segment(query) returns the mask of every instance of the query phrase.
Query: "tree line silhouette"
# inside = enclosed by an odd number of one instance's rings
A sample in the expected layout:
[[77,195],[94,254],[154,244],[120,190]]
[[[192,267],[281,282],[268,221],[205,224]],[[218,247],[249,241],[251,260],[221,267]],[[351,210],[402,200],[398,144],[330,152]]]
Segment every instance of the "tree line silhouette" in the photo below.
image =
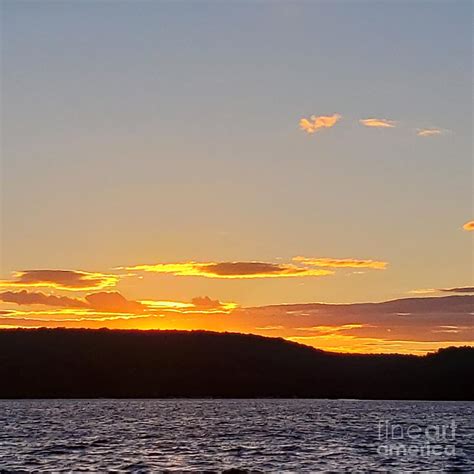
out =
[[460,400],[474,400],[474,347],[450,347],[425,356],[349,354],[329,353],[282,339],[232,333],[217,333],[202,331],[158,331],[63,329],[0,329],[0,398],[99,398],[216,397],[235,398],[276,397]]

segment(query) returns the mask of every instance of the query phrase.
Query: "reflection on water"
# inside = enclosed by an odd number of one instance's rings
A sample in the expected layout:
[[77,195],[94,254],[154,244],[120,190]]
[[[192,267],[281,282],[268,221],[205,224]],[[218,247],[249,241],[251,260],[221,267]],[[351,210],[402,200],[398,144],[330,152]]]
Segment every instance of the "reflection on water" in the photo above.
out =
[[394,471],[423,470],[468,472],[474,470],[474,403],[463,402],[341,401],[337,400],[2,400],[0,404],[0,470],[75,470],[102,471],[106,470],[153,471],[162,469],[215,470],[220,471],[232,468],[263,471],[386,470]]

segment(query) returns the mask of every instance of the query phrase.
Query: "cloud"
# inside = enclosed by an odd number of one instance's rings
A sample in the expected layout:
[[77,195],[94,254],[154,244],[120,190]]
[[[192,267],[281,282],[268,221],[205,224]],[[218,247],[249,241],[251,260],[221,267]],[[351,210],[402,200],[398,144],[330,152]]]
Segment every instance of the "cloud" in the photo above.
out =
[[63,296],[49,295],[39,292],[29,292],[25,290],[17,292],[8,291],[6,292],[0,293],[0,301],[19,304],[17,305],[42,305],[54,307],[71,308],[85,308],[88,306],[86,302],[82,300]]
[[228,302],[222,302],[218,300],[213,300],[207,296],[199,297],[192,298],[191,302],[194,307],[194,311],[200,312],[215,313],[230,312],[238,307],[238,303]]
[[455,293],[474,293],[474,287],[456,287],[452,288],[447,288],[439,289],[438,291],[442,292]]
[[[283,337],[321,348],[334,350],[334,344],[338,341],[339,350],[346,352],[350,351],[375,352],[418,352],[414,345],[426,346],[429,350],[433,346],[462,345],[465,341],[474,340],[472,306],[474,302],[474,296],[452,296],[421,298],[411,298],[375,303],[333,304],[318,303],[287,305],[274,305],[265,307],[242,309],[234,313],[234,319],[239,318],[240,328],[244,326],[244,332],[253,332],[251,328],[262,328],[268,325],[283,326],[280,330],[272,333],[276,336]],[[437,333],[440,327],[450,325],[457,331],[445,334],[441,342]],[[373,339],[373,347],[366,344],[368,338]],[[420,348],[420,352],[426,352],[425,348]]]
[[435,289],[431,288],[427,288],[425,289],[416,289],[408,291],[409,294],[430,294],[435,293],[438,291]]
[[[95,322],[129,321],[135,324],[138,319],[152,318],[156,319],[156,317],[145,314],[135,314],[112,312],[97,312],[86,310],[65,310],[33,311],[13,311],[3,318],[2,322],[25,321],[23,322],[33,321],[36,327],[67,327],[70,325],[64,323],[68,322],[72,323],[77,327],[94,327],[88,323]],[[99,327],[109,327],[109,325],[102,325]]]
[[332,271],[317,269],[300,267],[289,264],[277,264],[273,263],[250,261],[252,262],[219,262],[221,263],[210,262],[164,263],[140,265],[124,268],[128,270],[139,270],[149,272],[162,273],[166,273],[178,276],[198,276],[210,278],[237,279],[264,278],[322,276],[333,274]]
[[436,288],[418,289],[412,290],[407,293],[414,294],[427,294],[442,293],[465,294],[474,293],[474,287],[470,286],[463,287],[443,288]]
[[270,326],[256,327],[255,329],[263,331],[275,331],[285,329],[284,326],[274,326],[268,325]]
[[323,128],[330,128],[334,126],[341,119],[341,115],[336,113],[330,116],[319,116],[311,115],[309,119],[305,118],[302,118],[299,123],[301,129],[309,134],[312,134]]
[[85,299],[91,308],[98,311],[131,313],[135,314],[144,312],[146,308],[140,302],[128,300],[119,293],[117,292],[100,292],[87,295]]
[[392,120],[384,119],[373,118],[369,118],[367,119],[363,119],[359,120],[359,123],[367,127],[378,128],[392,128],[396,127],[396,122]]
[[[250,333],[275,336],[297,341],[322,349],[349,352],[385,352],[424,353],[439,347],[471,344],[474,339],[473,314],[474,295],[451,295],[442,297],[408,298],[377,303],[331,304],[318,303],[277,305],[252,308],[240,308],[230,311],[206,309],[202,306],[217,306],[217,301],[207,297],[200,297],[193,303],[154,302],[155,306],[139,314],[100,312],[89,309],[54,309],[38,311],[9,310],[0,314],[0,326],[11,327],[80,327],[122,329],[171,329]],[[217,312],[226,313],[224,317],[214,317]]]
[[210,278],[235,279],[299,277],[322,276],[334,274],[334,271],[315,267],[336,268],[354,268],[385,269],[388,263],[383,261],[354,259],[350,258],[339,259],[335,258],[313,258],[298,256],[292,259],[300,265],[288,263],[276,263],[252,261],[248,262],[195,262],[147,264],[120,268],[128,270],[171,274],[177,276],[198,276]]
[[437,128],[425,128],[423,129],[417,129],[417,136],[424,137],[430,137],[439,135],[443,134],[444,130]]
[[231,302],[222,302],[218,300],[214,300],[206,296],[200,296],[192,299],[191,302],[164,301],[154,300],[144,300],[140,301],[147,309],[150,314],[166,313],[171,312],[185,314],[224,313],[228,313],[237,308],[239,304]]
[[321,267],[344,268],[361,268],[380,269],[384,269],[388,266],[388,262],[372,260],[364,260],[348,258],[339,259],[337,258],[314,258],[308,257],[298,256],[293,258],[294,261],[302,263],[306,265]]
[[212,309],[229,309],[229,305],[232,307],[236,307],[237,305],[233,303],[223,303],[218,300],[214,300],[207,296],[199,296],[192,299],[191,301],[195,308],[207,310]]
[[474,220],[472,220],[467,222],[463,225],[463,229],[467,231],[474,231]]
[[0,288],[21,287],[45,287],[63,290],[80,291],[95,290],[115,286],[119,279],[117,275],[70,270],[26,270],[13,273],[16,280],[0,280]]
[[219,300],[212,300],[210,297],[206,296],[200,297],[200,296],[192,299],[192,303],[195,307],[214,308],[222,306]]
[[[53,308],[60,308],[60,315],[71,314],[70,310],[86,310],[87,314],[94,313],[149,314],[160,314],[167,311],[182,313],[226,313],[236,309],[238,305],[232,302],[222,302],[218,300],[214,300],[207,296],[194,297],[190,303],[167,301],[159,301],[151,300],[137,301],[129,300],[117,292],[99,292],[86,295],[84,299],[62,296],[50,295],[40,292],[30,292],[23,290],[18,292],[8,291],[0,293],[0,301],[26,306],[42,305]],[[24,314],[33,313],[37,315],[37,311],[28,311]]]
[[185,311],[189,309],[193,309],[194,305],[191,303],[173,301],[163,300],[140,300],[139,302],[146,307],[149,311],[169,311],[180,312]]
[[333,334],[339,332],[346,331],[350,331],[354,329],[358,329],[366,327],[373,327],[370,325],[355,323],[349,324],[343,324],[339,326],[330,325],[326,325],[305,327],[293,328],[296,330],[300,331],[313,332],[317,334]]
[[47,295],[41,292],[30,292],[24,290],[17,292],[8,291],[0,294],[0,301],[19,304],[17,305],[41,305],[66,309],[83,309],[101,312],[116,313],[129,313],[136,314],[144,311],[147,308],[139,302],[128,300],[117,292],[99,292],[86,295],[84,299],[65,297],[66,296]]

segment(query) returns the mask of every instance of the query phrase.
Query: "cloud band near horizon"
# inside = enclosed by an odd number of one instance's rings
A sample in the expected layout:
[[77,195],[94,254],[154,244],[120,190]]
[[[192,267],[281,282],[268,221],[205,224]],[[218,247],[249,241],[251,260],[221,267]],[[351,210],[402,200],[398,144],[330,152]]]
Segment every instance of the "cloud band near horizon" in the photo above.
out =
[[225,312],[238,308],[237,303],[224,302],[204,296],[195,297],[188,303],[169,301],[144,300],[140,301],[129,300],[118,292],[100,292],[88,294],[83,298],[74,298],[66,296],[47,295],[41,292],[29,292],[25,290],[15,292],[11,291],[0,293],[0,302],[16,304],[20,306],[42,306],[64,310],[70,315],[70,310],[84,311],[84,310],[102,313],[117,314],[155,314],[162,311],[193,312],[208,313]]
[[228,311],[211,309],[219,303],[207,297],[198,297],[194,303],[175,303],[175,308],[168,302],[155,302],[157,310],[143,313],[86,309],[64,309],[36,310],[28,309],[0,311],[0,326],[5,328],[22,327],[58,327],[128,329],[164,329],[205,330],[249,333],[286,338],[322,349],[347,352],[388,352],[421,353],[455,344],[460,345],[473,344],[472,306],[474,295],[425,298],[411,298],[372,303],[336,304],[313,303],[301,304],[288,304],[236,309]]

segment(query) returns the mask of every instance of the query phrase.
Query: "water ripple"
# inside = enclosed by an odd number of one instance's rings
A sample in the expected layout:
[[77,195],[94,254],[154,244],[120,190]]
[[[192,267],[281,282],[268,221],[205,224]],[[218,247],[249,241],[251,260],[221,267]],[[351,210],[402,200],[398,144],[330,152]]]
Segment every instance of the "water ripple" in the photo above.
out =
[[[151,472],[170,470],[281,472],[360,472],[383,471],[473,472],[474,468],[474,404],[466,402],[408,402],[320,400],[2,400],[0,404],[0,471],[88,471]],[[451,442],[456,452],[439,455],[414,453],[380,453],[380,446],[386,441],[380,439],[379,425],[381,421],[395,423],[405,429],[410,426],[424,428],[456,422],[456,437]],[[415,450],[424,444],[424,439],[409,441]],[[439,443],[443,450],[448,443]]]

